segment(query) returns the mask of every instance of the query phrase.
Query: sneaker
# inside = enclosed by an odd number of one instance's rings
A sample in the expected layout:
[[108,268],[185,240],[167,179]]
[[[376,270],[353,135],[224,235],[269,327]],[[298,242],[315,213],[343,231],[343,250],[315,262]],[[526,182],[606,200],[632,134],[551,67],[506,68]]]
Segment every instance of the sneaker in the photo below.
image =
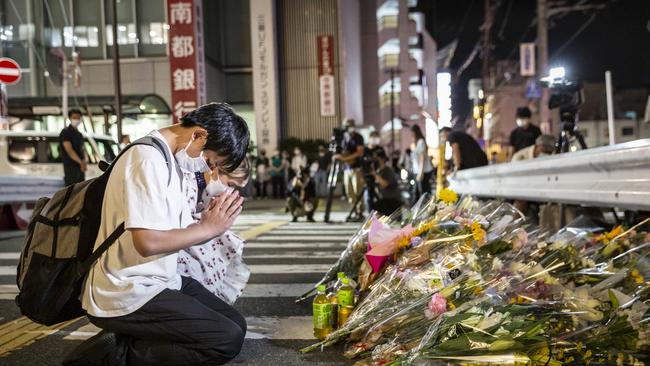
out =
[[292,220],[293,223],[298,222],[298,219],[295,215]]
[[312,216],[308,216],[307,219],[307,221],[312,223],[315,222],[314,218]]
[[63,366],[81,366],[104,365],[109,365],[109,356],[117,349],[117,338],[115,333],[109,332],[102,330],[101,332],[83,342],[67,355],[63,362]]

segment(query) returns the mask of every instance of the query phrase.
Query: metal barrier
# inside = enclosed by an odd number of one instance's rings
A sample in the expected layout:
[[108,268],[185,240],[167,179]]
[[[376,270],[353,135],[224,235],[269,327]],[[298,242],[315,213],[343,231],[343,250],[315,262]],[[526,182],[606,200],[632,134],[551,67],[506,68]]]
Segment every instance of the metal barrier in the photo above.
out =
[[650,138],[627,143],[538,158],[533,160],[494,165],[460,171],[450,180],[450,188],[461,194],[469,194],[481,197],[486,197],[572,204],[600,207],[611,207],[636,210],[650,210]]

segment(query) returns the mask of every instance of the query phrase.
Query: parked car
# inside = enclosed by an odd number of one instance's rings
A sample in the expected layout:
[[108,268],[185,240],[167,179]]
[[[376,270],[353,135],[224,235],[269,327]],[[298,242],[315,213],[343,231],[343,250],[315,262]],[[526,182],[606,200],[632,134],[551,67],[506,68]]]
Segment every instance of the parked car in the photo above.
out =
[[[59,134],[55,132],[33,131],[0,131],[0,176],[28,176],[51,177],[64,177],[63,166],[61,160],[61,146],[59,142]],[[89,134],[83,134],[85,139],[84,147],[88,158],[88,170],[85,178],[97,177],[101,172],[97,165],[99,161],[104,160],[109,162],[113,160],[119,151],[118,143],[110,136]]]

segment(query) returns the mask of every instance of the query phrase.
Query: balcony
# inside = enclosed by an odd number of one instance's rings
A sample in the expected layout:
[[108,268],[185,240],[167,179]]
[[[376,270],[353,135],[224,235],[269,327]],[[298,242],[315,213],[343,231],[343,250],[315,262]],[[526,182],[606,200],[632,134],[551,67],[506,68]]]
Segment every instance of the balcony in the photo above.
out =
[[[379,104],[380,108],[390,107],[391,94],[392,93],[388,92],[387,93],[381,94],[379,98]],[[394,106],[398,106],[400,103],[400,94],[399,92],[395,92],[394,94],[393,92],[393,98]]]
[[382,57],[380,57],[379,62],[380,67],[382,70],[386,70],[392,68],[398,68],[399,66],[399,55],[398,53],[396,54],[387,54]]
[[377,26],[379,31],[381,31],[387,29],[396,29],[398,26],[398,15],[386,15],[379,18],[378,17]]

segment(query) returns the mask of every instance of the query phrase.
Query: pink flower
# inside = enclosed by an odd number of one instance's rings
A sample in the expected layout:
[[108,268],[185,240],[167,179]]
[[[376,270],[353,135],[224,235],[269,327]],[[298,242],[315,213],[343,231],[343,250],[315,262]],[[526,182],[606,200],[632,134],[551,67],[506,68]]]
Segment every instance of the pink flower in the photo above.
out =
[[427,308],[425,311],[425,315],[428,319],[432,319],[446,312],[447,310],[447,300],[443,296],[436,292],[432,297],[430,301],[427,306]]

